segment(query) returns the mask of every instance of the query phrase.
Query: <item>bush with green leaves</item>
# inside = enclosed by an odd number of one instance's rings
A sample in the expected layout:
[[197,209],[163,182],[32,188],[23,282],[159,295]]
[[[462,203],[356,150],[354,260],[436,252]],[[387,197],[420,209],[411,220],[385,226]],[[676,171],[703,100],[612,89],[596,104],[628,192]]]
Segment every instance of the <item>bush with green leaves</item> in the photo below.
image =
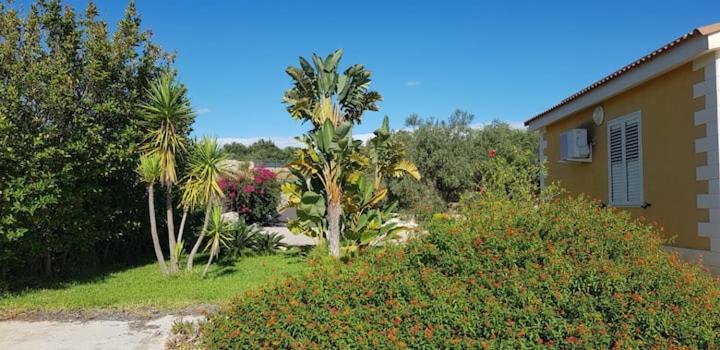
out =
[[242,257],[255,255],[257,247],[257,239],[260,234],[262,234],[260,229],[255,225],[250,225],[244,222],[244,218],[240,217],[238,221],[233,224],[229,234],[231,238],[228,243],[226,258],[237,259]]
[[[407,118],[406,123],[408,129],[393,135],[407,146],[408,157],[417,167],[424,179],[419,183],[412,183],[401,179],[390,181],[390,198],[399,202],[400,206],[422,216],[429,212],[458,201],[465,192],[478,190],[482,181],[489,173],[483,165],[493,152],[500,158],[524,172],[521,165],[528,162],[537,163],[537,135],[526,130],[516,129],[501,121],[494,121],[481,127],[475,127],[473,123],[475,115],[461,110],[457,110],[446,120],[427,119],[414,115]],[[535,179],[539,181],[539,176],[535,172]]]
[[134,172],[138,146],[143,138],[137,107],[152,78],[172,64],[173,58],[152,42],[152,34],[141,26],[142,21],[132,1],[116,25],[103,21],[95,4],[90,2],[83,12],[57,0],[0,3],[0,279],[35,275],[42,271],[48,274],[66,273],[81,268],[100,264],[135,263],[152,255],[146,220],[148,210],[144,195],[145,189]]
[[201,331],[203,347],[210,349],[251,348],[491,348],[607,349],[612,348],[714,348],[720,343],[720,284],[705,272],[662,250],[658,228],[631,218],[626,212],[602,207],[600,203],[586,198],[550,197],[533,196],[535,200],[509,200],[503,196],[478,193],[464,200],[456,217],[439,216],[424,227],[428,232],[403,247],[389,247],[366,254],[345,264],[324,262],[307,275],[287,280],[271,288],[248,293],[211,318]]
[[287,247],[285,243],[282,242],[283,237],[280,234],[272,232],[259,232],[256,237],[255,244],[255,249],[258,254],[263,255],[275,255],[278,251]]

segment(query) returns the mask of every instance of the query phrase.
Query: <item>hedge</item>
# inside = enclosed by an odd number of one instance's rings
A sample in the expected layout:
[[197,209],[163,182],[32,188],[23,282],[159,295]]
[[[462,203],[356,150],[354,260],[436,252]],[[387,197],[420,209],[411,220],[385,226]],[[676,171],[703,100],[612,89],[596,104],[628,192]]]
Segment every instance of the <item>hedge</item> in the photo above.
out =
[[323,349],[410,348],[425,349],[448,348],[549,348],[554,349],[587,348],[652,348],[717,348],[720,343],[720,289],[717,281],[699,267],[690,265],[661,249],[660,227],[632,219],[626,213],[603,208],[596,202],[583,198],[566,198],[536,205],[481,198],[465,203],[463,213],[456,218],[440,215],[425,226],[428,233],[402,247],[390,247],[342,264],[319,264],[307,275],[287,280],[268,289],[252,292],[237,298],[201,328],[201,346],[211,349],[260,348]]

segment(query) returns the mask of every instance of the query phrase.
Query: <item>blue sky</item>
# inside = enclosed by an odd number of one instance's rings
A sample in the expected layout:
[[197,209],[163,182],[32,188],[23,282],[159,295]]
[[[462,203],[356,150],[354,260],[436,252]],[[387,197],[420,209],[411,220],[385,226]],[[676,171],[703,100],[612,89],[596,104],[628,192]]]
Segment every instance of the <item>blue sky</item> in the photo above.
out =
[[[456,107],[474,113],[478,124],[498,119],[517,124],[607,74],[698,26],[720,21],[720,1],[570,1],[564,2],[458,1],[197,1],[137,0],[137,6],[143,18],[143,27],[152,29],[155,41],[167,50],[175,50],[181,80],[188,85],[193,104],[200,113],[196,121],[195,132],[225,138],[274,137],[281,141],[301,133],[305,128],[288,116],[281,102],[282,92],[291,86],[284,71],[287,66],[296,64],[298,55],[309,56],[313,51],[325,55],[337,48],[345,49],[344,64],[363,63],[373,72],[373,87],[384,96],[380,112],[368,114],[355,133],[371,132],[380,122],[382,115],[389,114],[393,128],[402,128],[405,117],[414,112],[427,117],[446,118]],[[125,1],[97,1],[102,18],[113,23],[122,15]],[[76,7],[84,8],[87,1],[69,1]]]

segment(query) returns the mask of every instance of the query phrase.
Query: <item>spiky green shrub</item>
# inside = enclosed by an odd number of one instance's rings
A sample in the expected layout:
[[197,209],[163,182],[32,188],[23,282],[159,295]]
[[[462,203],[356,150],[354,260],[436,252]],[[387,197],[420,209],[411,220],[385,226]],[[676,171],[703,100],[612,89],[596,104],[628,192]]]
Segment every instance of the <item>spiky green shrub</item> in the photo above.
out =
[[683,263],[677,256],[663,252],[657,228],[632,219],[628,215],[583,198],[518,202],[479,195],[465,201],[458,217],[439,216],[426,225],[428,233],[403,247],[391,247],[362,257],[347,264],[321,265],[305,276],[288,280],[269,289],[253,292],[239,298],[209,321],[201,331],[203,346],[212,349],[251,348],[458,348],[514,349],[519,348],[586,349],[673,348],[716,348],[720,342],[720,285],[698,267]]

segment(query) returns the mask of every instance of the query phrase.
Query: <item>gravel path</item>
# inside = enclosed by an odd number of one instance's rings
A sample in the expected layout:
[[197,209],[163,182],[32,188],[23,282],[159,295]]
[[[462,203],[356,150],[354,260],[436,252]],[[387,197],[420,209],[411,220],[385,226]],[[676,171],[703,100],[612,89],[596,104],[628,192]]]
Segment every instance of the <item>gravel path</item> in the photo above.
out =
[[155,319],[143,321],[94,320],[82,322],[78,321],[6,321],[0,322],[0,349],[26,350],[49,350],[122,349],[135,350],[164,349],[165,343],[170,334],[170,330],[174,321],[178,320],[193,321],[199,320],[201,316],[188,316],[182,317],[170,315]]

